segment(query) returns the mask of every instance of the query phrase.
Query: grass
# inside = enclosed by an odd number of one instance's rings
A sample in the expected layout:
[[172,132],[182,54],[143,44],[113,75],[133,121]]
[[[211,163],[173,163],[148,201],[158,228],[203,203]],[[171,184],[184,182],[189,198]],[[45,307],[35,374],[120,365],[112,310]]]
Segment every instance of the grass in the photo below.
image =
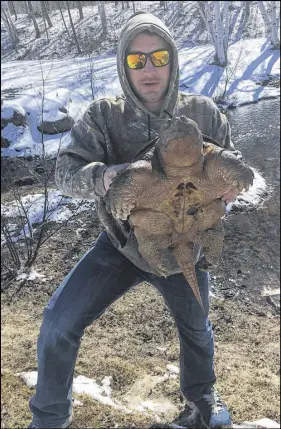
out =
[[[99,381],[106,375],[112,375],[112,397],[126,404],[132,398],[169,400],[179,410],[183,402],[179,389],[179,379],[170,379],[162,383],[153,383],[156,377],[165,373],[167,363],[178,364],[178,355],[179,351],[176,328],[164,305],[163,300],[154,289],[144,283],[124,296],[106,311],[103,316],[86,330],[79,353],[76,368],[76,374],[86,375]],[[217,384],[223,398],[230,408],[236,423],[266,417],[276,420],[280,419],[279,402],[279,319],[246,314],[237,304],[226,301],[222,304],[212,306],[211,317],[215,326]],[[36,369],[36,341],[41,321],[43,305],[48,300],[41,296],[37,303],[27,296],[9,306],[2,304],[3,321],[2,327],[2,427],[16,428],[26,427],[31,417],[28,407],[28,401],[33,393],[15,373]],[[75,408],[75,420],[72,427],[107,427],[148,427],[157,421],[155,416],[136,412],[127,414],[111,407],[100,404],[88,397],[75,396],[84,404]],[[171,421],[172,413],[161,416],[161,423]],[[156,347],[165,347],[167,351],[157,351]]]

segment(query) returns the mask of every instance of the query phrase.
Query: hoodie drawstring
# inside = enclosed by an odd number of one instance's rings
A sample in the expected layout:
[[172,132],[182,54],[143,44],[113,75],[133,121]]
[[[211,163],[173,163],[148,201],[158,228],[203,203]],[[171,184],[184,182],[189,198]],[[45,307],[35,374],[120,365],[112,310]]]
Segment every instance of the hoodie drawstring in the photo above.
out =
[[164,110],[163,112],[164,112],[169,116],[171,117],[169,118],[173,118],[173,117],[168,111]]
[[150,116],[151,115],[147,114],[148,120],[148,141],[152,140],[151,139],[151,128],[150,121],[151,123],[150,117]]
[[[151,139],[151,119],[149,114],[147,114],[148,120],[148,141],[152,140]],[[174,118],[173,117],[168,111],[164,110],[163,112],[165,112],[170,118]]]

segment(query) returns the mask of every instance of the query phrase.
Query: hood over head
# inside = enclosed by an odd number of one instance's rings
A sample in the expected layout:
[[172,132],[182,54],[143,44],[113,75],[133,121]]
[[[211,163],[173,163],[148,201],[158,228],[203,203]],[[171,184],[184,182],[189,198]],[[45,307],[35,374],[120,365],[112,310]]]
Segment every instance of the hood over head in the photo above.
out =
[[173,38],[169,30],[161,20],[149,12],[139,11],[134,14],[122,28],[117,49],[117,66],[120,82],[125,96],[129,103],[134,105],[134,109],[136,106],[150,116],[156,115],[147,109],[134,93],[127,78],[125,68],[125,53],[130,41],[134,39],[136,35],[146,30],[155,33],[166,40],[170,45],[172,53],[172,58],[170,79],[167,93],[160,114],[165,110],[172,113],[176,103],[178,94],[179,77],[178,56],[178,52]]

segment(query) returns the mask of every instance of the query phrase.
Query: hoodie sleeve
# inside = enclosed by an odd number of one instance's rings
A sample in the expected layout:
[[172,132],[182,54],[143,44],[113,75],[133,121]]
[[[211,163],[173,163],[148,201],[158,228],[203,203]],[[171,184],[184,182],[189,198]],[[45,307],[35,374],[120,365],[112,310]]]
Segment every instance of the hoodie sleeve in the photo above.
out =
[[212,137],[224,148],[233,152],[238,158],[242,158],[241,152],[235,149],[234,145],[231,138],[231,130],[230,125],[226,116],[222,113],[211,99],[208,99],[212,109]]
[[73,126],[69,135],[61,146],[56,163],[55,180],[57,185],[64,194],[77,198],[92,200],[105,195],[105,191],[103,183],[103,176],[106,169],[107,155],[105,137],[102,131],[104,122],[103,116],[98,104],[92,104],[81,119]]

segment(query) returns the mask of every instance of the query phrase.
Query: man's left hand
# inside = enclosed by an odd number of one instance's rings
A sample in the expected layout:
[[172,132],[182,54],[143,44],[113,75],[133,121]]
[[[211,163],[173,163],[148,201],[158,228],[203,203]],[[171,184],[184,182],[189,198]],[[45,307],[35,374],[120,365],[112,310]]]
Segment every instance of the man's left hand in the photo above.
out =
[[239,193],[238,189],[232,189],[229,191],[221,197],[221,200],[228,204],[236,199],[236,198]]

